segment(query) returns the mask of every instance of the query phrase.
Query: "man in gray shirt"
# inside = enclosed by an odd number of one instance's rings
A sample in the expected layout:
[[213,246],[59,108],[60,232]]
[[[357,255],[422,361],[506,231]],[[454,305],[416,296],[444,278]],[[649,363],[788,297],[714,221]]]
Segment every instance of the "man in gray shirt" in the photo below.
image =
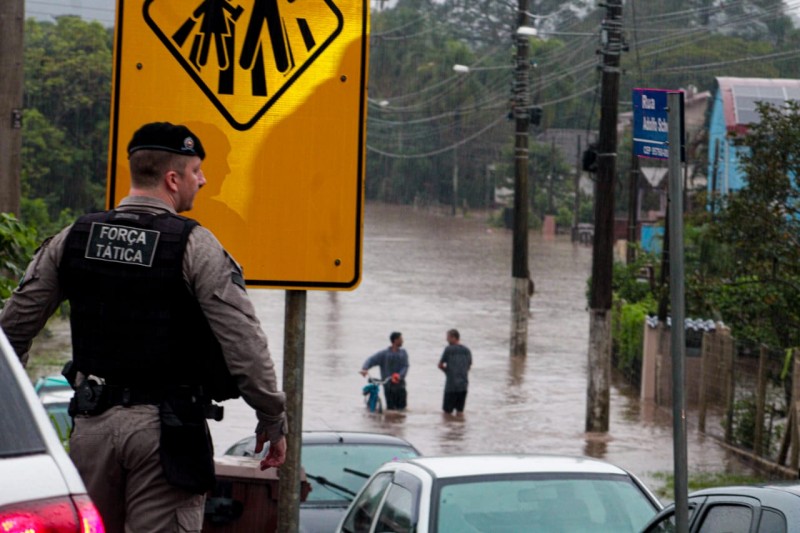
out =
[[447,332],[446,337],[448,344],[441,357],[438,366],[446,375],[443,403],[443,411],[449,415],[455,410],[457,416],[463,415],[468,386],[468,375],[472,362],[472,356],[470,350],[460,343],[460,335],[457,329],[452,329]]

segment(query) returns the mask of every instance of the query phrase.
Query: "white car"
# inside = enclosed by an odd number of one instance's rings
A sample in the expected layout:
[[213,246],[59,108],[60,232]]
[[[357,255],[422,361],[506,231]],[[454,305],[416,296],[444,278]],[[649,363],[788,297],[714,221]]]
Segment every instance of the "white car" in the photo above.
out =
[[351,504],[337,531],[343,533],[475,533],[570,532],[613,533],[638,532],[662,507],[657,498],[634,476],[622,469],[599,460],[573,457],[541,455],[529,456],[470,456],[424,457],[386,464],[376,471]]
[[0,443],[0,531],[23,532],[44,531],[56,533],[94,532],[103,533],[104,528],[100,515],[87,494],[79,474],[66,453],[32,385],[4,333],[0,332]]

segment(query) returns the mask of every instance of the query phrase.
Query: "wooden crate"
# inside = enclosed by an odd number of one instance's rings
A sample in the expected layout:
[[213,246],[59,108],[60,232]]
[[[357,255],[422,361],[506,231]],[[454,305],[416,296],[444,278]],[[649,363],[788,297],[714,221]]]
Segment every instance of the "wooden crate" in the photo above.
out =
[[[259,465],[260,461],[251,457],[224,456],[215,458],[215,467],[217,478],[216,488],[207,494],[204,525],[202,531],[206,533],[270,533],[277,530],[278,518],[278,477],[276,469],[272,468],[262,471]],[[302,471],[301,482],[304,489],[309,486]],[[303,489],[301,496],[306,496],[308,491]]]

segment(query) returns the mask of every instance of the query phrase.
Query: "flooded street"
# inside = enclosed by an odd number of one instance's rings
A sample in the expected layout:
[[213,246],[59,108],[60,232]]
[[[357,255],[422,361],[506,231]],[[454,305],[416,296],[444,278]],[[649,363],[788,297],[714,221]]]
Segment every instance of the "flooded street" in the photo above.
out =
[[[453,218],[403,207],[368,204],[366,213],[362,285],[353,292],[309,292],[307,306],[304,429],[374,431],[389,433],[408,439],[425,454],[478,453],[493,452],[560,453],[598,457],[631,470],[654,488],[662,484],[652,474],[673,471],[670,413],[640,406],[637,393],[617,379],[611,393],[611,426],[608,435],[588,436],[584,433],[588,326],[585,292],[591,261],[591,249],[573,245],[567,236],[546,240],[533,231],[530,236],[531,272],[536,285],[529,330],[529,357],[522,361],[509,358],[511,279],[511,231],[487,228],[483,215]],[[408,411],[402,415],[372,416],[365,411],[361,390],[366,381],[357,373],[366,357],[389,345],[389,332],[402,331],[411,364],[408,376]],[[445,376],[436,366],[445,344],[445,331],[450,328],[460,329],[462,342],[473,351],[473,364],[464,420],[445,418],[440,411]],[[282,368],[284,291],[250,290],[280,374]],[[242,400],[227,401],[225,421],[210,424],[218,454],[254,430],[255,416]],[[712,440],[696,433],[689,419],[689,472],[737,469],[729,455]]]

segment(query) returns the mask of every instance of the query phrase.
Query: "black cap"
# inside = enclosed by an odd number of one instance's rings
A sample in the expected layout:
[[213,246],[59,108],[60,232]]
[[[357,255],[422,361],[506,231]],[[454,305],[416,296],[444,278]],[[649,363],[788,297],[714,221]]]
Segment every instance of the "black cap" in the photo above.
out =
[[204,160],[205,152],[199,138],[184,125],[174,125],[168,122],[156,122],[143,125],[135,132],[128,146],[128,156],[139,150],[150,150],[165,151],[190,156],[197,156]]

